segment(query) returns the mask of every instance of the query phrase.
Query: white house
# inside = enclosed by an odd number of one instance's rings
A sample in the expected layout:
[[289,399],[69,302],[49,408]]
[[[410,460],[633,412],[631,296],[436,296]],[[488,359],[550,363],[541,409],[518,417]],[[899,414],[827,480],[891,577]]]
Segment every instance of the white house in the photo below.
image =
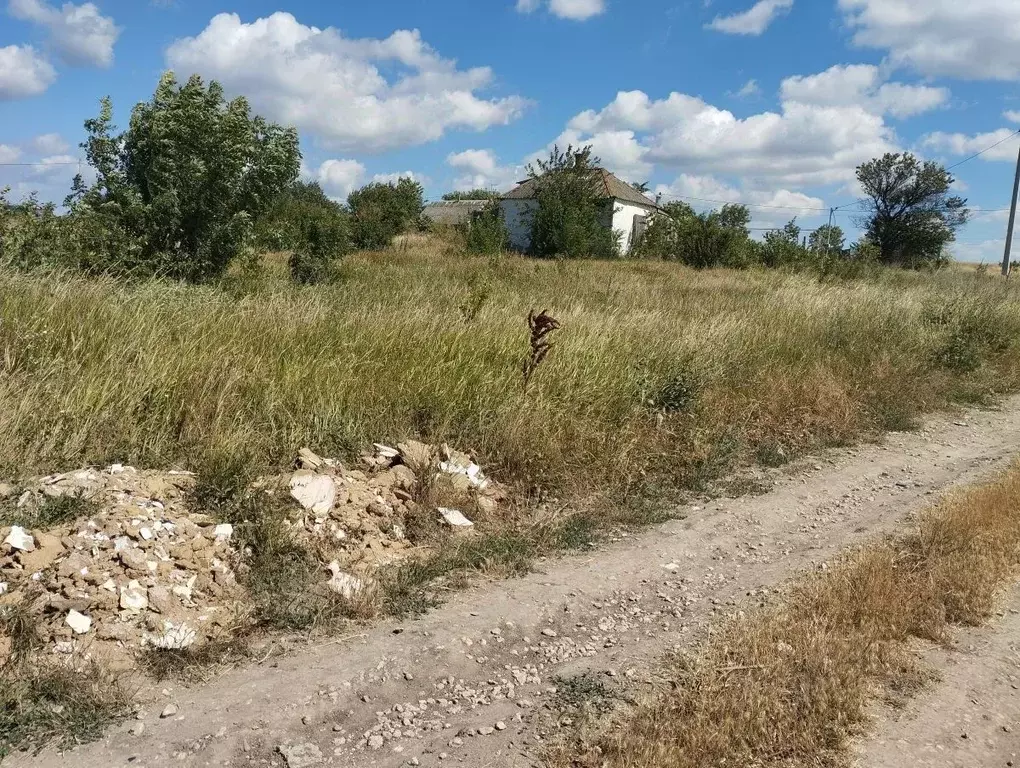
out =
[[[652,200],[627,183],[605,169],[598,168],[594,170],[598,186],[604,189],[606,204],[605,225],[619,233],[621,253],[626,254],[636,240],[645,230],[650,216],[660,209]],[[527,251],[530,245],[531,225],[533,216],[538,207],[537,194],[542,178],[524,180],[500,200],[501,209],[510,237],[511,247],[522,252]]]

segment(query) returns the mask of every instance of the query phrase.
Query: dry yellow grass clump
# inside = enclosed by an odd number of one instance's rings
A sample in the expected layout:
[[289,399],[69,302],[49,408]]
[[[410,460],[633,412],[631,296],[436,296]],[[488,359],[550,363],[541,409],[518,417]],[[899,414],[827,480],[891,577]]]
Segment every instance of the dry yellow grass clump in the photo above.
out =
[[[693,484],[745,457],[779,462],[807,446],[848,441],[870,430],[907,427],[915,415],[955,400],[979,400],[1020,384],[1016,339],[1020,336],[1020,293],[1011,285],[959,273],[926,275],[893,271],[876,281],[821,283],[808,276],[764,272],[696,271],[661,262],[541,262],[519,258],[469,259],[416,242],[379,254],[360,254],[345,261],[340,283],[322,287],[294,288],[270,266],[262,276],[236,275],[222,285],[200,287],[154,282],[134,285],[62,275],[3,274],[0,283],[0,473],[10,476],[112,461],[196,469],[225,457],[256,470],[287,463],[305,445],[327,455],[351,455],[371,442],[415,437],[475,451],[495,476],[544,488],[633,490],[639,484]],[[528,312],[545,310],[561,324],[554,347],[524,388],[522,367],[529,354]]]
[[828,766],[841,764],[847,740],[866,719],[867,706],[880,681],[897,685],[917,681],[919,673],[905,643],[910,637],[943,640],[951,623],[977,624],[991,613],[997,589],[1011,582],[1020,549],[1020,472],[1019,465],[993,484],[959,491],[923,516],[915,533],[903,539],[873,544],[824,575],[804,578],[782,604],[725,626],[696,657],[666,661],[664,673],[672,685],[618,716],[610,728],[603,724],[577,744],[562,748],[551,757],[550,765],[583,768],[742,766]]

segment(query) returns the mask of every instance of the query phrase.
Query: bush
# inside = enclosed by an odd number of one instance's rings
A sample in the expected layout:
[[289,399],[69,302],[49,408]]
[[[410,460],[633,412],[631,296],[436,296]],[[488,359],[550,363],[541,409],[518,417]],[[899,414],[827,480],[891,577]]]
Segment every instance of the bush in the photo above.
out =
[[750,215],[744,206],[727,205],[720,211],[697,213],[685,202],[672,202],[665,205],[661,213],[653,217],[647,230],[635,248],[634,256],[678,261],[696,268],[705,268],[723,266],[739,268],[748,266],[754,259],[753,245],[749,239],[746,226]]
[[509,248],[509,236],[498,201],[492,201],[483,210],[473,215],[467,225],[463,227],[463,232],[467,250],[472,253],[490,255],[502,253]]
[[409,231],[422,229],[422,213],[424,206],[424,191],[422,185],[410,178],[401,178],[395,183],[372,183],[351,193],[347,200],[352,216],[352,237],[355,247],[363,249],[381,249],[390,245],[394,237]]
[[61,223],[52,203],[40,203],[34,195],[17,204],[10,203],[6,197],[7,189],[0,189],[0,265],[22,269],[60,265],[63,258],[61,244]]
[[219,83],[206,84],[195,75],[181,87],[171,71],[162,76],[153,98],[134,107],[128,131],[117,135],[112,124],[112,102],[104,98],[99,117],[85,122],[88,137],[83,147],[98,179],[88,188],[79,175],[67,202],[71,210],[69,222],[78,265],[91,271],[157,274],[196,282],[222,276],[233,259],[250,245],[254,222],[266,210],[279,190],[297,178],[300,158],[297,133],[252,115],[243,97],[227,102]]
[[334,259],[351,252],[350,216],[344,207],[325,195],[318,183],[296,181],[280,194],[266,213],[255,224],[255,240],[258,248],[267,251],[307,251],[315,240],[317,249],[329,254]]

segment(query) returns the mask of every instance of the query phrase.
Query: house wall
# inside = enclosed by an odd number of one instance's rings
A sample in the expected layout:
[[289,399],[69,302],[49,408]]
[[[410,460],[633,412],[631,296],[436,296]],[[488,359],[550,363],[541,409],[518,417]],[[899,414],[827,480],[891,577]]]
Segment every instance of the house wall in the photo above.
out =
[[[534,211],[537,210],[538,204],[535,200],[508,199],[500,202],[502,213],[509,233],[511,248],[523,252],[527,251],[530,245],[531,224]],[[614,200],[611,216],[607,215],[604,224],[619,232],[621,253],[627,254],[630,247],[635,215],[651,215],[655,209]]]
[[635,216],[650,216],[655,209],[616,200],[612,226],[620,235],[620,241],[621,253],[626,254],[630,248]]
[[533,200],[504,199],[500,201],[501,211],[510,236],[510,244],[513,249],[522,252],[526,252],[530,245],[532,216],[538,205],[537,201]]

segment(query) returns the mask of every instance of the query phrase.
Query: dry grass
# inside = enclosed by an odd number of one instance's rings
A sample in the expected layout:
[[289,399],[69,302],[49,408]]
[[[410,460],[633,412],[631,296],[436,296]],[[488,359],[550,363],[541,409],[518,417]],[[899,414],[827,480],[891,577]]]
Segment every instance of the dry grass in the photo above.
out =
[[[17,476],[115,460],[142,466],[184,466],[199,470],[228,461],[249,474],[288,464],[300,446],[346,457],[375,441],[416,437],[476,451],[495,476],[530,488],[631,493],[645,486],[691,485],[760,451],[787,456],[820,444],[843,443],[873,430],[908,427],[916,415],[958,400],[980,400],[1020,385],[1020,360],[1014,350],[1020,331],[1020,288],[955,272],[931,276],[891,272],[879,282],[820,283],[808,277],[759,272],[695,271],[663,263],[538,262],[514,258],[490,260],[449,255],[425,239],[385,253],[351,256],[337,285],[297,289],[281,279],[272,261],[263,276],[235,275],[222,286],[192,287],[161,283],[131,285],[72,277],[5,274],[0,281],[0,474]],[[547,309],[562,324],[555,347],[523,392],[519,376],[529,352],[526,316],[535,307]]]
[[995,483],[958,492],[924,515],[914,536],[872,545],[827,573],[805,579],[782,604],[723,627],[697,657],[669,659],[664,671],[671,686],[618,716],[608,729],[603,722],[579,743],[560,749],[549,761],[554,766],[614,768],[660,766],[830,766],[844,763],[847,739],[865,723],[867,708],[880,682],[903,688],[921,677],[904,642],[913,637],[941,641],[952,623],[978,623],[990,615],[997,590],[1012,580],[1020,551],[1020,469],[1018,465]]

